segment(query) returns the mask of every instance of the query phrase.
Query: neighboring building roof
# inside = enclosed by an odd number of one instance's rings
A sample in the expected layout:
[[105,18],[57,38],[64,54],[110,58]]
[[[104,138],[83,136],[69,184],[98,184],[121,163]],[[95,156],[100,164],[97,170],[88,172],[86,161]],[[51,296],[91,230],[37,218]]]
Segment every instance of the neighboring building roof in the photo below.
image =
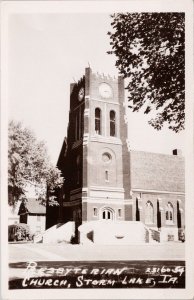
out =
[[180,155],[169,155],[156,153],[152,153],[141,151],[131,151],[130,154],[131,176],[131,186],[132,190],[134,189],[151,190],[163,191],[176,192],[184,192],[185,188],[185,179],[184,181],[185,173],[185,168],[184,157]]
[[46,214],[46,207],[40,203],[37,199],[33,198],[28,198],[26,201],[21,203],[20,208],[18,213],[19,215],[22,214],[26,213],[37,214]]

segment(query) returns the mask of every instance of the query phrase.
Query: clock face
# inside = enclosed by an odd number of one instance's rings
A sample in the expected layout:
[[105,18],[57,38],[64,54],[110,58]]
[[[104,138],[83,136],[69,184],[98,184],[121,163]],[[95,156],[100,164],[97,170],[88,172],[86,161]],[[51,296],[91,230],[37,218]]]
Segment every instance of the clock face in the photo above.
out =
[[78,100],[81,101],[83,100],[84,96],[84,89],[85,88],[81,87],[78,94]]
[[112,95],[112,89],[110,85],[106,83],[101,83],[99,86],[99,91],[100,95],[104,98],[110,98]]

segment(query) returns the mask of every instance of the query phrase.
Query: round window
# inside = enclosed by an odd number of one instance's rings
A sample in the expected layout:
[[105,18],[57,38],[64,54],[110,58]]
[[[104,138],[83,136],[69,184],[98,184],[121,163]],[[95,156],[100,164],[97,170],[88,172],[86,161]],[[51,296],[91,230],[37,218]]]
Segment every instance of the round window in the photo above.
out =
[[107,163],[111,161],[112,158],[110,154],[108,153],[103,153],[102,156],[102,160]]

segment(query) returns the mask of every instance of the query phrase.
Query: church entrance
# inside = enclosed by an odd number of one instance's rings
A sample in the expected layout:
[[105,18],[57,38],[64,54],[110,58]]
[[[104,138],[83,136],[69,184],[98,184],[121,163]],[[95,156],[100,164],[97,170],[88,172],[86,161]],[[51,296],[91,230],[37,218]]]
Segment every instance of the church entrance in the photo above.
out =
[[113,220],[114,218],[114,211],[110,208],[103,208],[103,210],[101,212],[101,219],[106,220]]

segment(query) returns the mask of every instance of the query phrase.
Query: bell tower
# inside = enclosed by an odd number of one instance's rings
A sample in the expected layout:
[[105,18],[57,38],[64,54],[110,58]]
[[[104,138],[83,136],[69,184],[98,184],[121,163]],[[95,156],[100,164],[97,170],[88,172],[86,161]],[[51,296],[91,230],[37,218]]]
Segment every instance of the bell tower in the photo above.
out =
[[[64,225],[64,229],[74,241],[83,243],[92,242],[99,244],[120,244],[143,243],[153,241],[166,241],[177,240],[184,229],[184,159],[180,156],[133,150],[129,152],[128,145],[127,122],[124,92],[124,81],[122,77],[115,78],[92,72],[91,68],[86,68],[84,76],[77,82],[70,85],[70,105],[68,130],[59,157],[57,166],[61,171],[65,180],[62,188],[56,190],[54,195],[59,203],[58,207],[51,207],[47,204],[47,229],[55,224]],[[172,174],[178,174],[178,177],[173,177]],[[177,155],[177,150],[172,153]]]
[[68,129],[66,153],[65,154],[65,181],[63,201],[64,213],[65,220],[71,219],[75,221],[78,226],[82,223],[101,219],[110,220],[132,220],[132,202],[130,198],[130,177],[129,154],[127,144],[127,127],[124,102],[124,81],[122,77],[115,78],[92,72],[91,68],[86,68],[84,77],[77,84],[71,84],[70,89],[71,94],[70,99],[69,125]]
[[87,68],[85,74],[85,100],[84,123],[83,150],[83,175],[82,202],[82,222],[101,219],[124,220],[132,220],[132,209],[130,199],[129,153],[127,146],[127,128],[124,103],[124,81],[122,77],[116,78],[93,73],[91,69]]

